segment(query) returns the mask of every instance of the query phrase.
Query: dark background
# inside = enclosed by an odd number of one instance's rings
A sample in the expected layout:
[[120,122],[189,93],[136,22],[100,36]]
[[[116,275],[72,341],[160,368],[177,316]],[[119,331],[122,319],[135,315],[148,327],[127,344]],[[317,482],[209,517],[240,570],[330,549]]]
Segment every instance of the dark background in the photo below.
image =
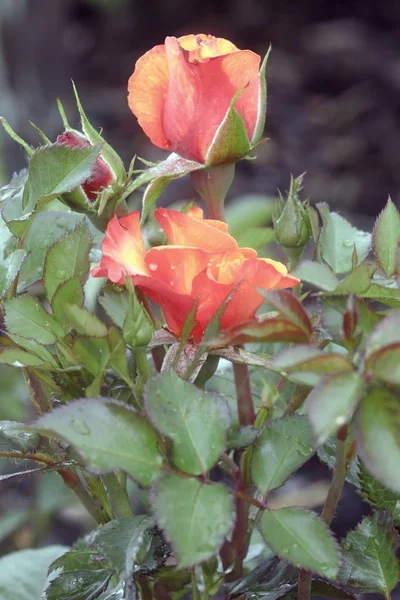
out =
[[[137,58],[154,45],[162,43],[165,36],[204,32],[228,38],[238,46],[264,54],[271,42],[273,49],[268,70],[269,100],[266,133],[270,140],[259,149],[257,161],[240,163],[231,196],[247,192],[274,194],[277,189],[287,189],[291,172],[295,176],[306,171],[305,190],[313,202],[326,201],[341,213],[375,216],[390,193],[397,204],[400,197],[400,2],[396,0],[297,0],[191,0],[0,0],[0,112],[30,143],[36,143],[37,136],[26,120],[31,119],[53,140],[62,129],[55,103],[57,95],[62,98],[73,122],[77,125],[70,80],[75,79],[87,114],[128,162],[135,153],[150,159],[162,158],[166,153],[153,148],[142,133],[126,103],[126,85]],[[3,137],[3,179],[24,164],[23,151]],[[166,189],[170,199],[188,198],[194,194],[187,180]]]

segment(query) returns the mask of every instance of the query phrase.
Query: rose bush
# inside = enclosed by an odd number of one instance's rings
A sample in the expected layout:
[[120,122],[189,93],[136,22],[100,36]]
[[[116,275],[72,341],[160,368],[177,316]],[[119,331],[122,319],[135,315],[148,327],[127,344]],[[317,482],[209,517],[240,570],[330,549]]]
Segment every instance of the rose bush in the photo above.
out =
[[233,99],[238,94],[235,107],[243,122],[249,146],[253,139],[264,101],[261,97],[260,56],[249,50],[240,50],[228,40],[204,34],[195,35],[191,34],[179,38],[167,37],[164,44],[153,48],[137,61],[135,70],[128,83],[129,105],[144,131],[156,146],[176,153],[185,158],[210,165],[235,161],[243,157],[242,145],[238,148],[236,139],[223,141],[230,146],[224,152],[222,157],[210,152],[217,132],[226,117]]
[[273,290],[293,287],[299,283],[299,279],[288,275],[286,267],[282,263],[269,259],[257,257],[257,252],[250,248],[239,248],[237,242],[228,232],[228,226],[224,222],[203,218],[203,211],[196,207],[183,214],[174,210],[160,208],[155,211],[155,216],[165,233],[170,245],[154,247],[146,252],[144,247],[139,225],[139,212],[134,212],[120,219],[114,217],[109,223],[102,246],[102,259],[99,267],[95,268],[92,274],[98,277],[107,277],[115,283],[123,284],[125,277],[131,277],[135,286],[142,289],[152,300],[161,306],[167,324],[170,330],[180,338],[184,324],[196,301],[195,323],[190,335],[196,342],[200,341],[209,322],[220,306],[232,294],[221,319],[221,329],[225,330],[255,319],[256,312],[264,300],[257,289]]

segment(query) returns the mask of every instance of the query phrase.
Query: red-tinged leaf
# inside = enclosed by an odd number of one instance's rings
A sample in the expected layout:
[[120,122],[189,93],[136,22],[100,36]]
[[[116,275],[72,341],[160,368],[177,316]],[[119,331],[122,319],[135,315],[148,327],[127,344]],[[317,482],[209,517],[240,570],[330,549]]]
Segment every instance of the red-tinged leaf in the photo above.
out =
[[285,290],[272,291],[258,290],[274,308],[286,319],[292,322],[306,334],[307,340],[311,336],[312,330],[312,325],[308,316],[305,310],[297,298],[292,293]]
[[370,355],[365,364],[365,368],[370,374],[379,379],[395,385],[400,385],[400,341],[383,347]]
[[366,356],[367,358],[381,348],[394,343],[400,343],[400,311],[396,311],[386,317],[377,324],[368,338],[366,346]]
[[340,372],[348,372],[353,370],[353,365],[345,356],[335,353],[326,353],[311,345],[300,345],[285,350],[277,355],[273,361],[274,366],[289,372],[311,372],[315,373],[328,374]]
[[378,217],[375,226],[372,239],[373,245],[373,250],[377,261],[387,277],[391,276],[395,273],[396,254],[400,241],[400,215],[390,196],[385,207]]
[[245,323],[224,332],[220,335],[218,339],[213,341],[213,345],[240,344],[248,342],[268,342],[289,342],[304,343],[309,341],[309,335],[301,328],[289,320],[278,318],[272,318],[267,320],[258,322]]
[[358,321],[359,317],[359,313],[354,295],[350,295],[347,301],[346,308],[343,317],[343,329],[344,335],[346,340],[352,340]]

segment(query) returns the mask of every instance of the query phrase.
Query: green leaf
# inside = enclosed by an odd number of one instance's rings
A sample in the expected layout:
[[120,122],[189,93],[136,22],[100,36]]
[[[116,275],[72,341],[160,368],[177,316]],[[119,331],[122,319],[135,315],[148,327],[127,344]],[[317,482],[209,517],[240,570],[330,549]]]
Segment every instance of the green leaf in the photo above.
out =
[[65,313],[70,322],[79,334],[80,334],[92,337],[103,337],[107,335],[107,327],[95,315],[90,313],[86,308],[71,304],[64,306]]
[[317,205],[324,223],[321,232],[318,246],[323,260],[331,267],[334,273],[339,274],[343,274],[349,272],[352,268],[352,257],[354,248],[356,248],[359,264],[367,257],[369,252],[371,243],[371,235],[366,232],[357,230],[345,219],[337,213],[333,212],[329,212],[329,207],[325,204]]
[[304,343],[308,342],[310,338],[310,334],[290,320],[279,318],[270,318],[265,320],[241,324],[231,329],[222,332],[218,337],[216,346],[220,340],[222,345],[236,345],[248,342],[289,342]]
[[[326,441],[324,445],[319,447],[317,451],[318,458],[332,470],[334,469],[336,462],[336,437],[331,437]],[[360,485],[358,473],[358,461],[356,456],[352,461],[346,476],[346,480],[357,489],[360,488]],[[347,439],[346,444],[346,454],[352,452],[353,436],[349,435]]]
[[9,292],[12,291],[14,284],[19,274],[27,254],[25,250],[17,249],[8,256],[6,260],[2,261],[0,265],[0,297],[2,298],[8,295]]
[[298,345],[280,352],[274,359],[273,362],[274,367],[295,374],[296,381],[309,385],[316,385],[326,375],[343,372],[349,372],[353,370],[353,365],[346,357],[340,354],[324,352],[314,346],[308,345]]
[[400,526],[400,494],[395,494],[379,482],[366,470],[361,462],[359,469],[359,477],[361,485],[361,492],[364,500],[366,500],[376,510],[387,510],[391,515],[396,525]]
[[51,581],[46,591],[46,600],[94,600],[99,597],[102,592],[106,590],[113,573],[109,569],[87,570],[81,569],[79,570],[63,573]]
[[262,62],[259,75],[260,77],[260,81],[258,103],[258,107],[257,118],[256,123],[251,142],[253,146],[258,143],[262,138],[264,131],[267,107],[267,89],[266,70],[269,57],[271,50],[271,46],[270,46]]
[[[323,324],[333,339],[339,339],[343,338],[343,316],[346,310],[346,300],[342,298],[321,298],[321,304]],[[358,320],[354,335],[362,334],[362,347],[365,343],[365,339],[380,320],[380,316],[370,309],[364,301],[357,298],[355,300],[355,309],[358,314]]]
[[83,282],[85,281],[89,273],[90,264],[89,259],[89,252],[91,245],[91,238],[85,221],[82,221],[75,229],[68,233],[54,244],[47,253],[45,261],[43,283],[48,301],[51,303],[56,289],[62,284],[74,277]]
[[60,144],[52,144],[40,148],[33,153],[29,165],[29,206],[33,209],[41,199],[52,199],[77,187],[90,177],[101,149],[101,145],[84,147],[72,147]]
[[91,470],[97,473],[102,473],[115,469],[120,469],[125,471],[130,475],[142,486],[148,486],[161,470],[163,459],[159,449],[157,435],[147,420],[132,409],[104,398],[92,398],[79,400],[58,408],[52,412],[40,416],[33,424],[32,429],[48,437],[59,437],[70,443],[79,451]]
[[23,292],[28,287],[42,278],[44,267],[46,254],[50,247],[66,233],[74,229],[85,217],[77,213],[52,210],[36,214],[23,240],[23,248],[28,254],[23,264],[20,276],[18,289],[19,293]]
[[400,385],[400,342],[398,342],[382,348],[370,355],[365,364],[366,371],[376,378],[394,385]]
[[212,166],[235,162],[247,155],[250,151],[251,147],[246,128],[243,119],[238,112],[235,107],[236,102],[245,90],[245,87],[236,93],[233,98],[223,120],[220,124],[208,149],[205,158],[206,165]]
[[124,165],[121,159],[115,150],[111,147],[91,124],[84,111],[76,87],[73,81],[73,88],[79,113],[80,114],[82,129],[85,135],[92,145],[92,146],[101,145],[101,156],[108,164],[118,180],[123,181],[126,175]]
[[[126,197],[141,187],[162,178],[166,178],[168,182],[173,179],[182,177],[196,170],[204,168],[204,164],[185,159],[174,153],[171,153],[166,160],[159,163],[156,166],[149,168],[139,175],[136,179],[132,181],[126,189],[124,195]],[[163,181],[159,187],[158,184],[152,185],[151,201],[153,205],[157,198],[153,191],[158,190],[160,194],[165,186]],[[143,223],[146,219],[151,208],[148,202],[142,211],[141,222]]]
[[293,415],[273,421],[265,428],[257,439],[253,449],[251,467],[253,480],[260,491],[264,493],[280,486],[287,480],[289,476],[310,458],[315,451],[313,434],[305,416]]
[[4,305],[5,309],[5,322],[8,332],[12,334],[21,335],[22,337],[31,338],[42,344],[52,344],[59,338],[64,336],[64,331],[54,318],[45,311],[37,299],[29,296],[23,296],[7,300]]
[[274,552],[291,563],[298,568],[306,569],[323,577],[334,579],[338,576],[340,561],[340,553],[337,543],[325,523],[313,512],[297,508],[284,508],[277,510],[265,510],[262,516],[259,528],[264,539]]
[[0,558],[0,600],[38,600],[43,597],[43,593],[46,586],[48,565],[60,555],[68,549],[63,546],[59,546],[55,545],[40,549],[24,550],[12,553]]
[[236,198],[226,206],[226,222],[228,223],[229,233],[238,240],[249,231],[258,227],[270,225],[272,221],[272,216],[274,200],[271,198],[262,194],[246,194]]
[[51,303],[51,308],[56,319],[63,327],[67,328],[70,322],[65,309],[67,305],[74,305],[80,307],[82,306],[84,299],[84,295],[82,282],[77,278],[71,278],[58,286],[54,293]]
[[225,449],[230,418],[228,406],[221,398],[215,394],[201,390],[192,384],[179,378],[175,371],[171,369],[150,380],[147,386],[146,400],[145,404],[147,413],[155,426],[161,433],[172,440],[172,454],[174,463],[178,469],[187,473],[198,475],[205,473],[211,469]]
[[356,422],[356,438],[358,451],[367,469],[384,485],[395,492],[400,493],[399,467],[400,461],[400,405],[397,396],[388,389],[382,388],[372,388],[364,398],[360,406]]
[[233,500],[225,486],[219,483],[215,484],[207,484],[192,478],[184,478],[168,472],[158,479],[155,484],[152,499],[153,508],[156,514],[159,525],[164,531],[167,538],[171,543],[176,554],[179,568],[188,567],[201,563],[215,555],[221,546],[225,538],[230,535],[234,521]]
[[323,443],[342,426],[350,421],[362,395],[364,387],[363,379],[359,374],[355,373],[337,373],[325,379],[315,387],[312,390],[307,399],[306,404],[307,415],[315,435],[318,446]]
[[390,196],[385,207],[378,217],[375,226],[372,237],[374,254],[379,264],[387,277],[393,276],[395,270],[397,249],[400,242],[400,215]]
[[44,362],[47,362],[52,365],[56,368],[60,367],[59,366],[55,358],[48,349],[33,339],[25,338],[21,336],[13,334],[9,334],[9,336],[14,342],[20,346],[29,353],[33,354],[39,358]]
[[122,329],[126,318],[129,302],[129,298],[127,292],[119,293],[110,290],[106,290],[103,295],[99,297],[99,302],[107,314],[118,327]]
[[375,266],[369,263],[364,262],[353,269],[351,273],[342,280],[340,282],[333,293],[336,295],[342,295],[355,294],[359,295],[367,292],[371,285],[371,278],[375,270]]
[[324,291],[334,291],[339,282],[335,275],[328,265],[309,260],[304,260],[298,265],[293,273],[294,276],[299,278],[304,282],[306,282]]
[[0,450],[14,450],[26,453],[36,450],[39,444],[39,437],[37,434],[29,432],[28,433],[21,430],[24,426],[23,424],[15,421],[0,421]]
[[359,294],[360,297],[364,298],[378,301],[394,308],[400,308],[400,292],[399,288],[393,287],[385,287],[385,286],[374,283],[365,291]]
[[262,289],[258,289],[259,293],[266,298],[267,302],[271,305],[286,319],[290,321],[303,331],[306,336],[310,336],[312,332],[312,326],[309,318],[305,310],[297,298],[290,292],[285,290],[273,291],[274,292],[268,291]]
[[[17,174],[14,174],[10,182],[6,185],[0,188],[1,216],[10,233],[18,237],[22,237],[25,233],[30,224],[33,215],[23,207],[23,200],[28,190],[28,182],[27,184],[28,173],[26,168]],[[6,240],[6,232],[3,231]]]
[[376,326],[367,340],[366,357],[367,358],[382,348],[393,344],[400,343],[400,311],[392,313],[380,321]]
[[252,227],[241,234],[237,239],[238,243],[240,247],[249,247],[254,249],[258,251],[271,242],[275,241],[275,235],[274,231],[272,227]]
[[363,593],[379,593],[389,600],[391,591],[395,588],[400,577],[399,565],[396,554],[399,544],[398,537],[393,523],[388,513],[379,512],[370,517],[365,517],[357,526],[355,530],[350,532],[342,542],[344,561],[340,575],[341,581],[355,591]]
[[76,357],[85,367],[95,377],[101,373],[103,373],[108,363],[110,356],[110,350],[107,336],[102,337],[79,337],[74,340],[73,345],[73,352]]

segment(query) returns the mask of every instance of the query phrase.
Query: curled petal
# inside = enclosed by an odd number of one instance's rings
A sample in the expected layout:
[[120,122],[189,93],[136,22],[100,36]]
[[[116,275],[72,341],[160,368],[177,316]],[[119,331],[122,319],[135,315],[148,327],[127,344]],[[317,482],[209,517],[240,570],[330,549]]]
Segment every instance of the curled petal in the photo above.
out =
[[125,276],[140,274],[145,275],[149,273],[145,260],[145,252],[141,233],[139,223],[140,216],[138,210],[131,213],[127,216],[119,219],[115,216],[109,221],[102,245],[102,259],[100,265],[91,272],[94,277],[107,277],[115,283],[122,284]]
[[136,63],[135,70],[128,83],[128,103],[130,108],[138,119],[140,125],[146,134],[155,145],[164,149],[171,148],[165,138],[163,126],[163,114],[165,98],[168,88],[168,80],[169,80],[167,59],[164,45],[158,45],[142,56]]
[[185,36],[181,36],[178,40],[181,47],[189,53],[189,61],[194,62],[207,61],[208,59],[238,51],[238,48],[231,42],[223,38],[217,38],[211,35],[203,34],[190,34]]
[[236,108],[243,119],[250,140],[257,120],[259,86],[260,84],[259,71],[260,57],[251,51],[245,50],[216,56],[205,61],[190,62],[188,52],[183,49],[176,38],[166,37],[165,46],[169,72],[169,83],[164,108],[164,134],[170,148],[180,155],[199,162],[203,162],[217,130],[224,119],[233,98],[239,90],[246,88],[236,103]]
[[237,242],[230,234],[223,230],[217,228],[213,225],[208,224],[208,220],[201,220],[197,218],[193,218],[190,214],[186,215],[174,210],[169,210],[160,208],[155,211],[155,216],[165,233],[169,242],[174,245],[194,247],[200,248],[207,252],[213,252],[222,253],[238,249]]

